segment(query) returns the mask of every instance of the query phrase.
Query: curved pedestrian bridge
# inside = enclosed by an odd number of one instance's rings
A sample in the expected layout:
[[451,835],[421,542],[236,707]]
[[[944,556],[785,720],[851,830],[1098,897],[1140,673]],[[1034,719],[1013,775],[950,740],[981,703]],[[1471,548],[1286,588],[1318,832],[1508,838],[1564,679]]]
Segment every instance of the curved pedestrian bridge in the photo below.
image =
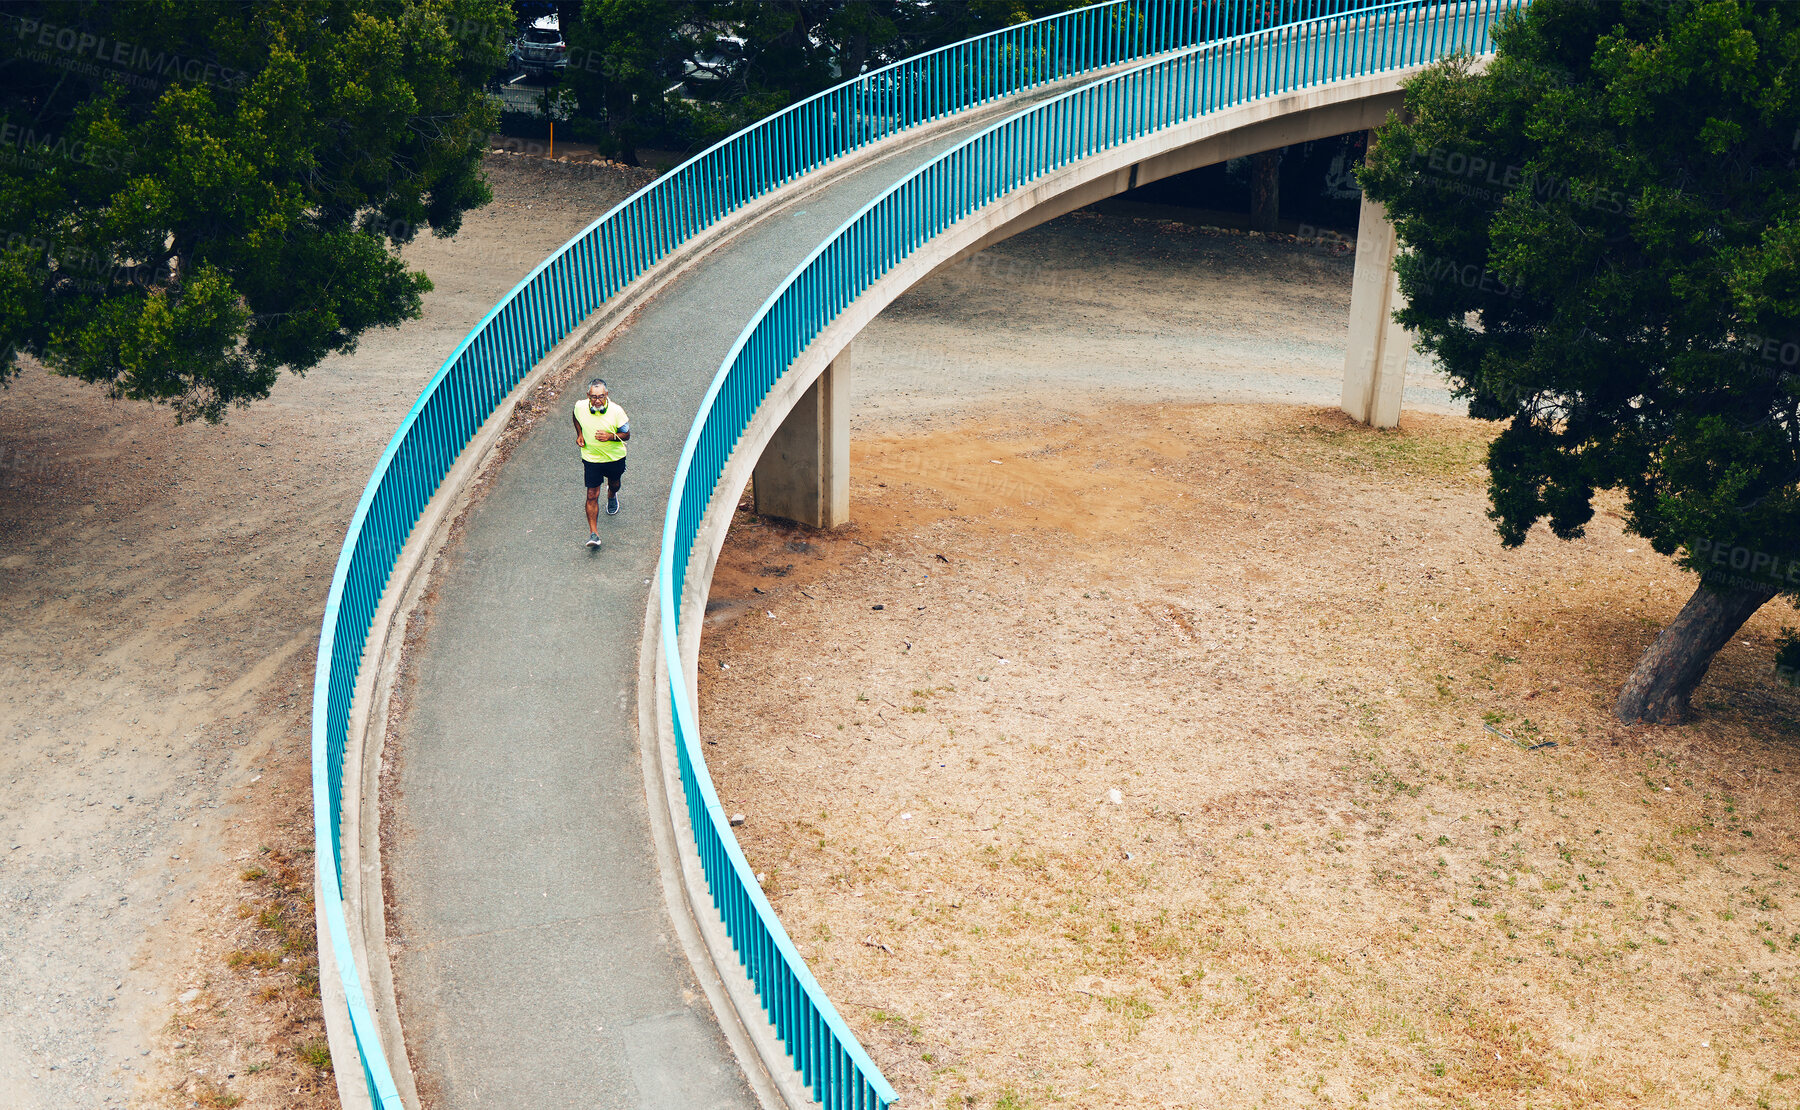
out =
[[[326,611],[315,689],[314,768],[322,979],[339,1087],[346,1106],[617,1107],[885,1106],[897,1097],[807,971],[746,866],[706,774],[692,675],[711,572],[737,499],[755,472],[759,511],[829,528],[847,514],[847,349],[884,306],[934,270],[1066,211],[1175,173],[1272,148],[1374,127],[1399,105],[1402,81],[1455,49],[1481,54],[1513,0],[1449,4],[1306,0],[1288,4],[1118,0],[982,37],[875,72],[798,104],[675,169],[574,238],[506,297],[446,362],[380,459],[349,530]],[[1379,211],[1365,203],[1348,337],[1343,407],[1359,420],[1395,423],[1408,341],[1393,324],[1392,235]],[[588,549],[567,412],[597,373],[631,414],[634,432],[620,514],[600,519],[603,548]]]

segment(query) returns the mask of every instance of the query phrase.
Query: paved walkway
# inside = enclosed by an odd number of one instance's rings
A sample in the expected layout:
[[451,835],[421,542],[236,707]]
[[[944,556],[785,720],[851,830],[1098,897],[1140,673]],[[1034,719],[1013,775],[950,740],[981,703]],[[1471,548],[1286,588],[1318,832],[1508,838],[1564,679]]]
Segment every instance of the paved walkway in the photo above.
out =
[[[601,518],[602,551],[587,550],[579,466],[568,420],[559,407],[521,444],[471,515],[438,585],[433,618],[417,663],[413,713],[402,734],[394,825],[383,837],[396,917],[395,977],[411,1060],[428,1105],[441,1108],[751,1108],[756,1104],[673,932],[658,874],[636,735],[639,643],[672,472],[698,403],[733,341],[770,292],[826,234],[891,183],[985,122],[904,145],[764,223],[705,259],[640,313],[595,363],[634,425],[620,515]],[[568,407],[585,387],[584,375],[557,404]]]

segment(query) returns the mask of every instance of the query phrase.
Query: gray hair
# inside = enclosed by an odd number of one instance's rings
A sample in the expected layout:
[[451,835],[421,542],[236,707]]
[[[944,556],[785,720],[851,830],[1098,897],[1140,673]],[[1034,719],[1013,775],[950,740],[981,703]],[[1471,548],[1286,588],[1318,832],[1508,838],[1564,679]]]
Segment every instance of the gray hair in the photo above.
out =
[[590,391],[596,386],[607,389],[607,385],[603,378],[596,377],[589,382],[587,387]]

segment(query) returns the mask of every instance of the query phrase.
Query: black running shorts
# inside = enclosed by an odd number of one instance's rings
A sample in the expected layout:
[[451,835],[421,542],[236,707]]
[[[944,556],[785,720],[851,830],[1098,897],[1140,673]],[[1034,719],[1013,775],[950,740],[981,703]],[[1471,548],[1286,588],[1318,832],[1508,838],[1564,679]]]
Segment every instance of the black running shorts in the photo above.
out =
[[604,482],[621,480],[626,467],[626,460],[622,458],[617,460],[606,462],[595,462],[583,458],[583,463],[586,488],[591,489],[599,488]]

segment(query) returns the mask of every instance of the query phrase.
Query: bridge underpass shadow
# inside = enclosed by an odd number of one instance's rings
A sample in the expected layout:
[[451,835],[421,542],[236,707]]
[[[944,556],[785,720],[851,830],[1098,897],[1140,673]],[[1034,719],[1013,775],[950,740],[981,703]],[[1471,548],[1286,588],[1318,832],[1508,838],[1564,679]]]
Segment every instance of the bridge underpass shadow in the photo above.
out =
[[[854,343],[850,387],[852,436],[919,429],[931,420],[998,407],[1029,391],[1033,404],[1079,412],[1096,401],[1270,402],[1334,406],[1340,401],[1355,255],[1335,241],[1242,235],[1225,229],[1097,213],[1083,208],[949,265],[898,298],[868,325]],[[1404,411],[1466,413],[1431,360],[1409,352]]]

